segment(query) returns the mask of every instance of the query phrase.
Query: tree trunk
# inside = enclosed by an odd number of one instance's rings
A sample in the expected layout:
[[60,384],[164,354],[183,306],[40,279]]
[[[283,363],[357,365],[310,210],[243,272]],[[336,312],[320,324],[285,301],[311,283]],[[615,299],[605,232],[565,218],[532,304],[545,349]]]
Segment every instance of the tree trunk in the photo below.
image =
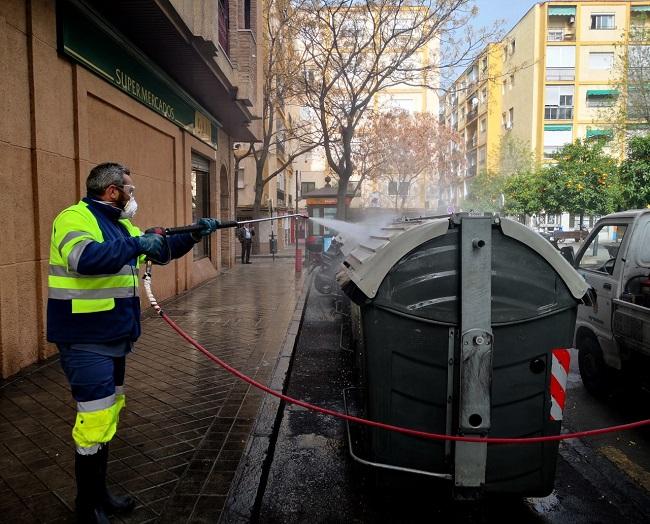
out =
[[580,215],[579,229],[581,229],[583,228],[584,220],[584,211],[583,213],[581,210]]
[[337,192],[337,211],[336,218],[340,220],[347,220],[347,204],[346,200],[347,196],[347,189],[350,176],[348,175],[339,175],[339,184]]
[[[263,169],[258,166],[256,170],[255,194],[253,206],[253,219],[257,219],[261,218],[261,206],[264,186],[263,173]],[[257,255],[260,251],[260,236],[258,228],[256,228],[256,233],[252,240],[252,252]]]

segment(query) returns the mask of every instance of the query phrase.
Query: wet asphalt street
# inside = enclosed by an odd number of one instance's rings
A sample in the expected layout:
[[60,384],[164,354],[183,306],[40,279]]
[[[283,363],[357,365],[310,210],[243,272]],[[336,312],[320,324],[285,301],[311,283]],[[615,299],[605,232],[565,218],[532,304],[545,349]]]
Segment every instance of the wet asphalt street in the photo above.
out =
[[[555,490],[547,497],[534,499],[492,498],[476,503],[451,502],[448,481],[394,474],[386,475],[354,462],[348,454],[345,424],[339,420],[312,413],[296,406],[284,406],[271,458],[267,463],[253,520],[263,523],[414,522],[489,523],[493,522],[602,524],[650,522],[650,431],[645,429],[581,440],[563,441],[558,458]],[[287,394],[334,410],[343,410],[342,389],[356,384],[352,355],[339,346],[348,344],[345,318],[334,313],[333,298],[320,295],[312,287],[288,380]],[[596,401],[585,392],[577,374],[577,358],[573,355],[564,428],[573,431],[624,423],[648,417],[647,396],[620,394],[604,402]]]

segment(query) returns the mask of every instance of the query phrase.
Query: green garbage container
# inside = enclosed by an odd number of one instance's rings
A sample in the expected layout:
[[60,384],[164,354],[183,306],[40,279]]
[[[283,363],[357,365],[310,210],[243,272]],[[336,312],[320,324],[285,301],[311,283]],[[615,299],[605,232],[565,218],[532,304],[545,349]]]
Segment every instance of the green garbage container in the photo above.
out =
[[[395,224],[361,242],[346,258],[338,281],[353,302],[358,366],[365,394],[365,415],[373,420],[440,434],[499,437],[522,437],[560,434],[561,420],[551,418],[551,394],[552,350],[571,347],[578,303],[586,299],[587,283],[543,237],[517,222],[490,215],[475,216],[460,214],[447,218]],[[491,492],[543,497],[553,489],[558,443],[494,445],[432,441],[373,428],[369,432],[369,460],[377,464],[452,478],[457,494]]]

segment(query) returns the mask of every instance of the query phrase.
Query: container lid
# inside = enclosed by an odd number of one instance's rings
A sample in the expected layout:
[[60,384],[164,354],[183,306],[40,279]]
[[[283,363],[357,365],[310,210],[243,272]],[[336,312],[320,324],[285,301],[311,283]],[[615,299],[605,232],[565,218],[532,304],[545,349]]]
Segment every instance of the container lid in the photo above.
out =
[[399,223],[382,228],[379,232],[372,235],[360,242],[356,248],[352,250],[343,263],[347,275],[362,292],[369,298],[374,298],[383,280],[392,267],[405,255],[421,244],[427,241],[445,234],[449,227],[449,221],[446,217],[441,219]]
[[526,245],[532,249],[545,259],[555,270],[565,283],[574,297],[579,300],[583,298],[589,289],[589,286],[584,279],[550,242],[540,235],[527,227],[515,221],[508,219],[501,219],[501,229],[504,234]]
[[[394,224],[360,242],[358,246],[349,253],[344,262],[344,274],[339,275],[339,282],[348,277],[365,296],[371,299],[375,298],[381,284],[388,273],[403,257],[423,243],[446,234],[449,228],[450,222],[448,218]],[[580,301],[590,288],[584,279],[554,247],[540,235],[522,224],[508,219],[498,219],[503,234],[526,245],[549,263],[565,283],[573,297]]]

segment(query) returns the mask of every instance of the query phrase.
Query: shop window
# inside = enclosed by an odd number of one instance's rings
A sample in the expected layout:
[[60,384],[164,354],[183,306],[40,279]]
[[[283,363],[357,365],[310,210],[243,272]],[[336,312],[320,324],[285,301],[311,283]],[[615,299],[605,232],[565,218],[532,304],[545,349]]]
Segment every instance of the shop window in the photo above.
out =
[[[194,223],[200,218],[211,216],[210,211],[209,172],[209,161],[202,157],[193,153],[192,158],[191,184],[192,200],[192,220]],[[193,252],[194,260],[198,260],[209,256],[210,252],[210,236],[206,236],[194,246]]]

